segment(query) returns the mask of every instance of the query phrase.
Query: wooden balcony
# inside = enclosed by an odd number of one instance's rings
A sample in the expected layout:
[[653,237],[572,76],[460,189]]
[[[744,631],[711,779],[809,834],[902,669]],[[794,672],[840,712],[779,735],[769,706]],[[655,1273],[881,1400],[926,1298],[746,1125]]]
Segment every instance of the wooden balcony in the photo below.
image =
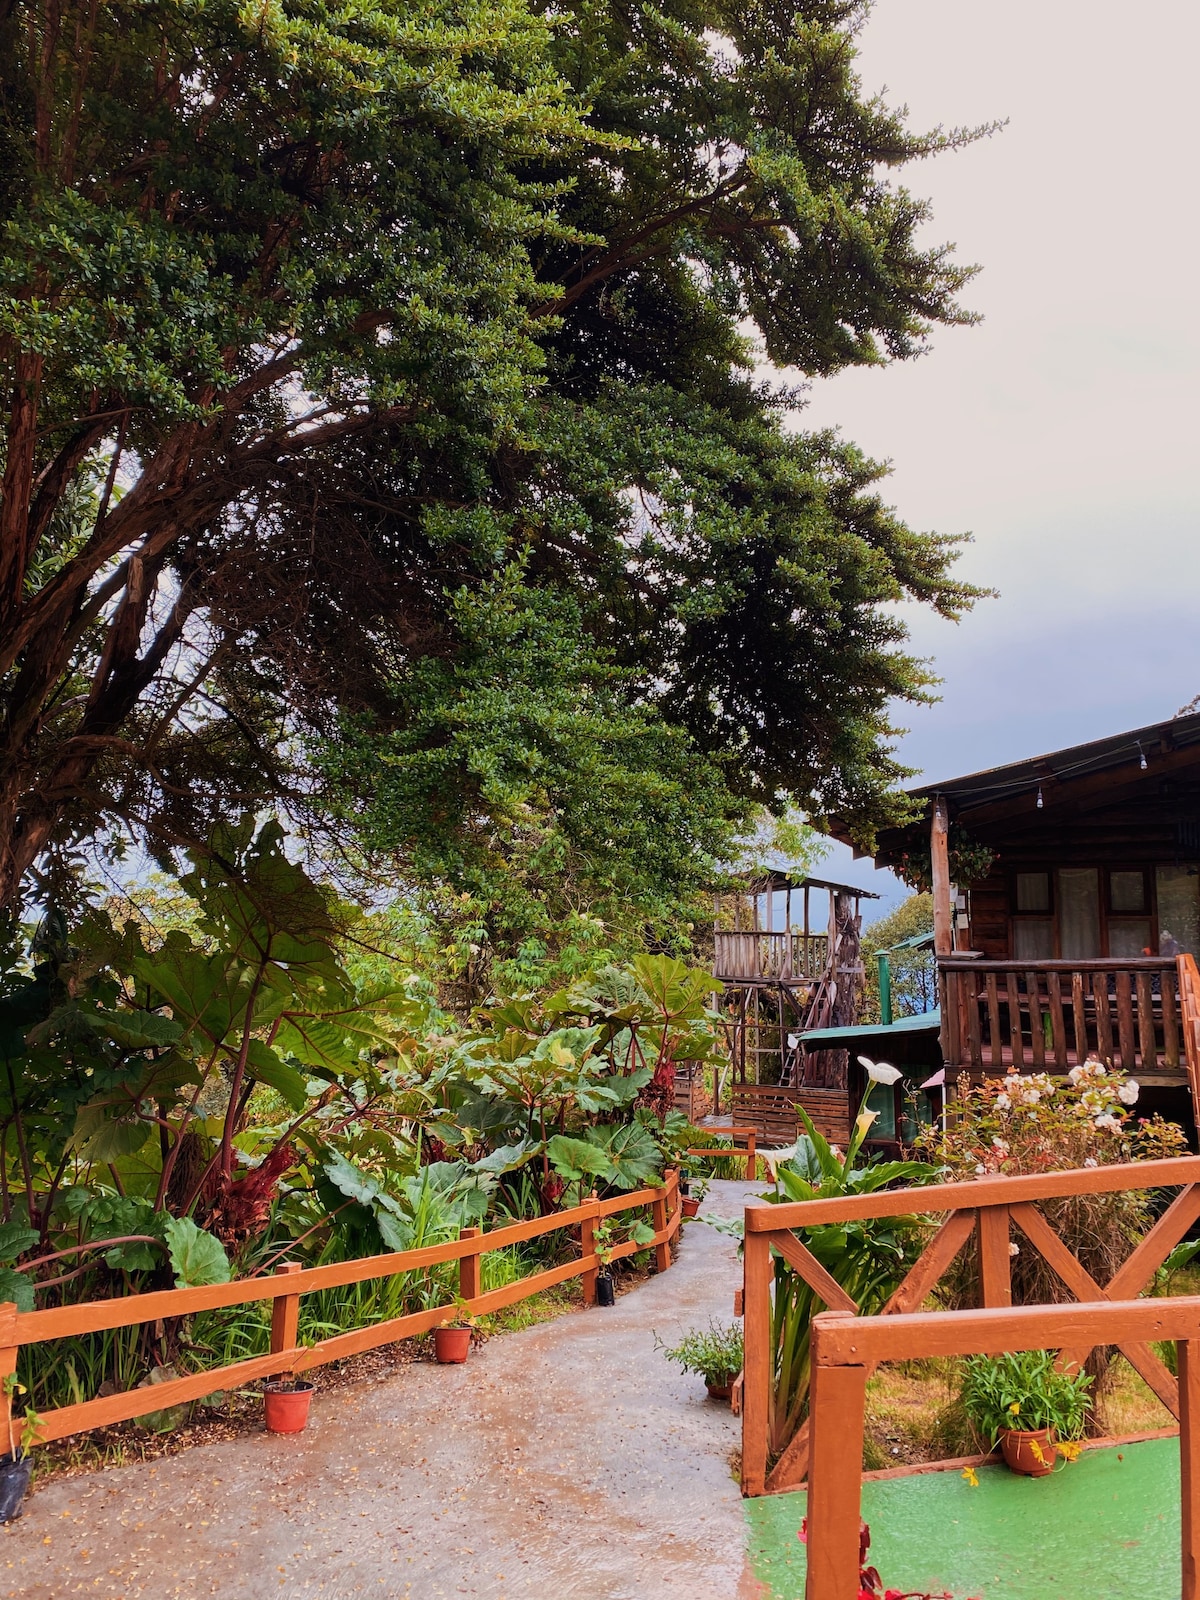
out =
[[1177,961],[1168,957],[1026,962],[939,957],[938,964],[942,1003],[942,1050],[948,1069],[980,1074],[1017,1070],[1062,1074],[1092,1054],[1112,1066],[1137,1074],[1142,1081],[1183,1085],[1187,1078]]
[[732,931],[717,929],[714,934],[714,977],[724,982],[776,982],[791,983],[816,982],[825,970],[828,952],[828,935],[801,932]]

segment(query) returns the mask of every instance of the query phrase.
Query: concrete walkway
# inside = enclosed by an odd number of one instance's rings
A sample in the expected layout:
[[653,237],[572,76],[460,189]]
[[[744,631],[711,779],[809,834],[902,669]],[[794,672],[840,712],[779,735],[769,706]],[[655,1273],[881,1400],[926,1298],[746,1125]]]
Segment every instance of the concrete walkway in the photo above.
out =
[[[175,1457],[51,1483],[32,1497],[21,1520],[0,1530],[0,1595],[36,1600],[220,1595],[225,1600],[314,1595],[340,1600],[359,1595],[433,1600],[463,1595],[515,1600],[729,1600],[757,1591],[745,1568],[742,1506],[732,1463],[739,1440],[737,1419],[654,1350],[654,1332],[666,1340],[713,1317],[728,1323],[740,1274],[734,1239],[694,1221],[672,1268],[607,1308],[578,1313],[490,1341],[461,1368],[418,1363],[397,1376],[315,1398],[309,1429],[297,1437],[259,1435],[197,1448]],[[719,1182],[710,1192],[705,1211],[736,1215],[753,1186]]]

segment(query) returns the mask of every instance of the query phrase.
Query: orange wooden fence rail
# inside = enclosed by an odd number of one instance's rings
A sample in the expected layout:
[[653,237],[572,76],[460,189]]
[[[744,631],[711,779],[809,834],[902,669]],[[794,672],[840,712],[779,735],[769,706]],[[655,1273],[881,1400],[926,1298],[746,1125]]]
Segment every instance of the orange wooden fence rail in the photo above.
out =
[[691,1156],[702,1157],[737,1157],[741,1154],[736,1147],[738,1138],[745,1138],[746,1179],[753,1182],[756,1176],[757,1156],[757,1129],[737,1126],[706,1125],[705,1131],[718,1136],[730,1136],[734,1142],[729,1146],[710,1148],[689,1148],[686,1153]]
[[860,1318],[833,1310],[814,1318],[812,1346],[812,1460],[809,1478],[806,1600],[857,1600],[863,1432],[867,1380],[877,1364],[886,1361],[1052,1348],[1090,1347],[1102,1342],[1145,1348],[1150,1341],[1175,1340],[1178,1355],[1181,1490],[1182,1600],[1200,1600],[1200,1297],[1183,1297],[908,1314]]
[[[760,1203],[745,1211],[742,1487],[749,1496],[796,1487],[808,1476],[811,1439],[807,1421],[789,1441],[776,1435],[772,1403],[771,1295],[773,1251],[789,1262],[831,1311],[854,1316],[860,1308],[809,1251],[795,1230],[865,1218],[916,1215],[943,1218],[926,1248],[880,1313],[888,1322],[918,1311],[972,1234],[977,1239],[982,1300],[987,1308],[1011,1308],[1010,1234],[1013,1223],[1080,1302],[1125,1302],[1138,1294],[1200,1215],[1200,1156],[1029,1175],[1001,1177],[851,1197],[778,1205]],[[1183,1189],[1104,1287],[1096,1283],[1038,1209],[1038,1202],[1068,1196],[1176,1186]],[[1077,1333],[1063,1342],[1061,1365],[1080,1366],[1096,1342],[1115,1343],[1173,1416],[1181,1417],[1180,1385],[1143,1339],[1125,1335],[1106,1327],[1102,1340]],[[779,1456],[768,1476],[771,1454]]]
[[[650,1205],[655,1229],[650,1244],[627,1242],[604,1251],[606,1261],[617,1260],[652,1247],[659,1272],[671,1265],[670,1246],[680,1227],[677,1174],[671,1171],[662,1186],[585,1204],[563,1212],[485,1232],[468,1227],[458,1240],[405,1252],[390,1253],[312,1268],[286,1263],[273,1275],[210,1286],[154,1292],[22,1313],[11,1303],[0,1304],[0,1380],[14,1371],[20,1346],[266,1300],[273,1301],[269,1353],[231,1365],[199,1372],[146,1388],[41,1412],[38,1441],[45,1442],[164,1409],[281,1372],[298,1372],[428,1331],[455,1315],[454,1305],[438,1306],[331,1337],[307,1348],[296,1345],[300,1295],[458,1260],[461,1296],[477,1316],[495,1312],[573,1278],[582,1277],[585,1305],[594,1305],[600,1260],[595,1251],[594,1233],[597,1221]],[[481,1292],[481,1256],[550,1233],[579,1226],[580,1257],[489,1292]],[[0,1396],[0,1438],[7,1438],[5,1402]]]

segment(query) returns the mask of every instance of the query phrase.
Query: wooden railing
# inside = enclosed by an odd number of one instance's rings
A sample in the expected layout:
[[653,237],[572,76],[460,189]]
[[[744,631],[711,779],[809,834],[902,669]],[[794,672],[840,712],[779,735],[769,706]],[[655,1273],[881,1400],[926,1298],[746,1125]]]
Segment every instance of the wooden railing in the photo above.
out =
[[1192,1098],[1194,1115],[1200,1116],[1200,970],[1194,957],[1189,954],[1181,954],[1177,959],[1182,1031],[1189,1085]]
[[[1011,1307],[1009,1231],[1013,1222],[1080,1302],[1128,1301],[1147,1285],[1158,1267],[1200,1216],[1200,1156],[1030,1175],[1014,1176],[780,1205],[762,1203],[745,1211],[742,1486],[748,1496],[797,1487],[809,1474],[811,1438],[807,1421],[790,1441],[779,1441],[781,1452],[768,1477],[772,1422],[774,1354],[771,1348],[772,1252],[782,1256],[814,1290],[827,1309],[856,1317],[859,1307],[808,1250],[799,1236],[805,1228],[869,1218],[920,1215],[943,1218],[926,1248],[882,1310],[885,1319],[918,1311],[970,1237],[977,1238],[982,1302],[985,1307]],[[1094,1281],[1038,1209],[1038,1202],[1070,1196],[1178,1186],[1183,1189],[1105,1286]],[[1081,1324],[1061,1340],[1063,1365],[1080,1366],[1096,1342],[1115,1343],[1173,1416],[1180,1417],[1180,1385],[1145,1342],[1106,1328],[1101,1341]]]
[[[854,1600],[858,1593],[863,1431],[866,1388],[870,1374],[880,1362],[1089,1345],[1116,1340],[1125,1349],[1147,1349],[1151,1341],[1175,1341],[1178,1366],[1182,1600],[1200,1600],[1200,1298],[1101,1301],[1087,1304],[925,1313],[863,1318],[837,1312],[822,1313],[814,1321],[812,1345],[812,1464],[807,1505],[807,1600]],[[1113,1583],[1100,1582],[1095,1593],[1116,1593]]]
[[723,981],[793,981],[816,980],[824,970],[828,959],[828,935],[799,932],[733,931],[717,929],[714,934],[714,976]]
[[976,1072],[1043,1071],[1063,1073],[1092,1054],[1128,1072],[1181,1074],[1183,1039],[1179,966],[1175,958],[1103,959],[1083,961],[999,961],[941,957],[938,961],[942,1006],[942,1050],[948,1067]]
[[[459,1294],[474,1315],[490,1314],[574,1278],[582,1278],[584,1305],[594,1305],[600,1260],[595,1252],[594,1231],[598,1220],[651,1206],[654,1229],[651,1244],[628,1242],[604,1251],[606,1260],[616,1260],[653,1247],[659,1272],[671,1265],[670,1244],[679,1231],[678,1175],[671,1171],[664,1184],[486,1232],[467,1227],[458,1240],[404,1252],[385,1254],[311,1268],[285,1264],[273,1275],[205,1287],[158,1291],[22,1313],[11,1303],[0,1304],[0,1379],[15,1372],[20,1346],[267,1300],[273,1301],[269,1352],[232,1365],[201,1371],[153,1386],[41,1412],[38,1442],[46,1442],[191,1401],[279,1373],[297,1373],[431,1330],[456,1315],[453,1303],[438,1306],[333,1336],[307,1348],[296,1345],[301,1295],[459,1261]],[[546,1234],[576,1227],[580,1230],[580,1257],[484,1294],[481,1290],[481,1256]],[[7,1437],[6,1414],[0,1410],[0,1437]]]

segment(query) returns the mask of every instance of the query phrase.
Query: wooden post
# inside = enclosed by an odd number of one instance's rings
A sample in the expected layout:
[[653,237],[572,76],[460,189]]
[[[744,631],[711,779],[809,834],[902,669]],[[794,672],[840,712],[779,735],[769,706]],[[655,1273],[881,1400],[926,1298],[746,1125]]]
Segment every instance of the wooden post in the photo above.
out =
[[[481,1255],[476,1252],[459,1258],[459,1297],[466,1301],[472,1301],[481,1295]],[[479,1238],[482,1231],[477,1227],[462,1227],[460,1231],[460,1238]]]
[[[595,1209],[592,1213],[583,1217],[580,1224],[581,1255],[584,1260],[594,1255]],[[596,1288],[598,1273],[598,1265],[584,1270],[581,1279],[585,1307],[593,1307],[596,1302]],[[598,1205],[596,1192],[592,1190],[586,1203],[594,1209]]]
[[[273,1354],[291,1351],[297,1347],[300,1296],[296,1294],[275,1297],[272,1310],[270,1349]],[[300,1263],[281,1264],[276,1270],[277,1275],[289,1276],[299,1273],[302,1269]]]
[[742,1489],[745,1496],[760,1496],[765,1492],[771,1377],[773,1365],[771,1347],[771,1278],[770,1235],[746,1230],[744,1250],[744,1376],[742,1422]]
[[934,909],[934,946],[936,956],[949,956],[952,952],[952,925],[953,911],[951,902],[948,857],[948,815],[945,801],[939,797],[934,804],[931,827],[931,868]]
[[1180,1472],[1182,1571],[1182,1600],[1200,1600],[1200,1340],[1182,1340],[1177,1343],[1177,1357],[1180,1403]]
[[14,1397],[6,1392],[7,1381],[15,1374],[19,1348],[16,1337],[17,1305],[13,1302],[0,1303],[0,1384],[6,1387],[0,1387],[0,1453],[9,1454],[12,1441],[10,1431]]
[[977,1216],[977,1226],[982,1302],[983,1307],[1008,1306],[1012,1305],[1011,1286],[1010,1222],[1008,1207],[998,1205],[979,1208]]
[[867,1368],[861,1365],[822,1365],[820,1355],[822,1314],[813,1320],[810,1420],[811,1452],[808,1479],[808,1526],[806,1600],[855,1600],[859,1592],[862,1450]]
[[748,1133],[747,1148],[747,1160],[746,1177],[748,1182],[754,1182],[756,1178],[756,1170],[757,1154],[756,1149],[757,1129],[751,1128]]
[[[662,1232],[666,1229],[668,1218],[668,1198],[670,1193],[669,1180],[658,1193],[652,1203],[652,1217],[655,1234]],[[662,1273],[670,1268],[671,1258],[669,1242],[665,1238],[655,1244],[655,1267],[657,1272]]]

